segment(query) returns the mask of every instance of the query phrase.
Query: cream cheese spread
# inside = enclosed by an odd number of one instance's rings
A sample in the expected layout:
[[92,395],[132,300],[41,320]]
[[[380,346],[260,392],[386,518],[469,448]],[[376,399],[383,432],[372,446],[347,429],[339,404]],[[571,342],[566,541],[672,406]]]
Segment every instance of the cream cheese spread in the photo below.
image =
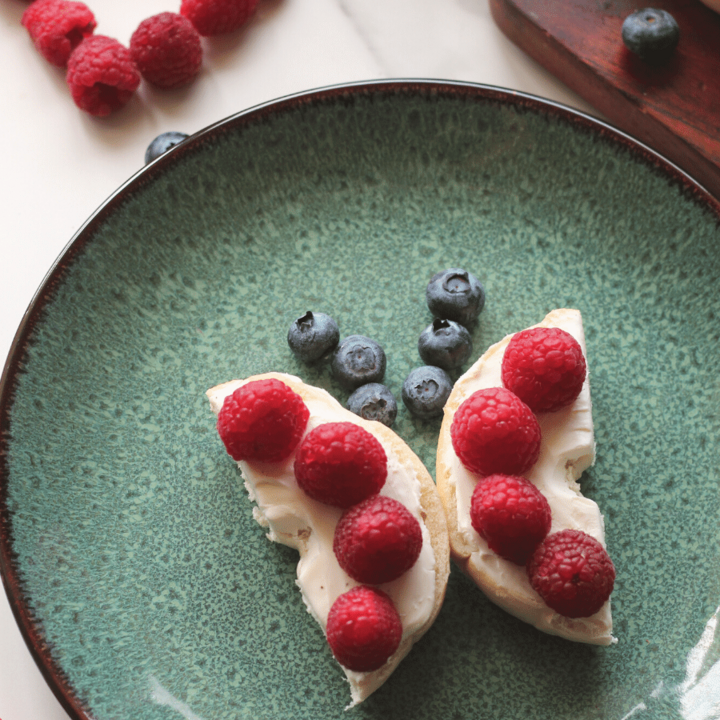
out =
[[[330,608],[338,596],[359,584],[341,569],[333,552],[333,540],[335,527],[343,511],[311,499],[298,487],[293,470],[295,452],[283,463],[264,463],[240,461],[239,465],[250,499],[256,503],[253,514],[258,523],[268,529],[268,538],[299,550],[301,554],[297,569],[297,582],[308,610],[325,630]],[[435,599],[435,559],[429,532],[421,517],[420,483],[413,469],[404,465],[378,434],[373,434],[383,445],[388,461],[388,475],[380,494],[399,500],[418,520],[422,530],[423,543],[419,558],[411,569],[396,580],[377,586],[391,597],[402,621],[403,639],[414,634],[428,621],[433,611]],[[328,392],[315,388],[321,399],[305,399],[310,414],[305,434],[324,422],[356,421],[358,417],[344,408]],[[224,384],[207,391],[213,413],[218,414],[226,397],[248,380],[238,380]],[[343,668],[350,682],[355,702],[360,700],[358,688],[367,674],[354,672]],[[372,423],[365,426],[372,434]]]
[[[570,528],[584,531],[605,545],[603,516],[595,502],[582,496],[577,482],[583,471],[595,462],[595,447],[589,379],[589,372],[580,394],[573,404],[557,412],[536,414],[542,434],[540,455],[537,462],[526,475],[546,497],[552,512],[551,533]],[[613,643],[610,600],[592,617],[572,619],[560,615],[549,608],[531,587],[524,568],[501,558],[488,548],[487,544],[473,528],[470,519],[470,505],[477,478],[463,466],[450,445],[450,483],[455,485],[459,530],[465,543],[473,550],[469,562],[477,572],[472,575],[491,599],[510,613],[546,632],[574,640],[604,645]],[[463,395],[451,399],[459,405],[477,390],[501,386],[501,362],[512,334],[491,347],[456,383]],[[578,310],[562,309],[551,312],[537,327],[558,327],[570,333],[580,344],[587,358],[581,314]]]

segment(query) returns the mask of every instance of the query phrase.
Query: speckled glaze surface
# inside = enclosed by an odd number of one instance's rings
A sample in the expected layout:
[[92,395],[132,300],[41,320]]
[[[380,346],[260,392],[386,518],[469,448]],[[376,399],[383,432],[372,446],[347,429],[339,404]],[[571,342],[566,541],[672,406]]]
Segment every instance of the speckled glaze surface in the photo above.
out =
[[[618,644],[607,649],[579,645],[541,634],[496,608],[455,570],[438,621],[381,690],[352,712],[353,718],[695,718],[717,718],[720,699],[720,638],[714,637],[720,602],[720,495],[717,457],[720,438],[720,217],[717,204],[661,161],[600,124],[530,98],[476,86],[427,83],[379,83],[291,98],[230,119],[198,135],[137,175],[84,228],[48,277],[18,334],[2,383],[1,526],[2,573],[19,623],[51,684],[72,716],[110,720],[341,718],[349,692],[294,584],[296,553],[264,539],[233,463],[221,448],[204,392],[215,383],[270,370],[290,371],[346,400],[324,365],[308,368],[295,361],[285,341],[290,322],[310,308],[332,314],[344,336],[358,332],[377,339],[388,352],[387,383],[399,398],[403,378],[419,361],[416,338],[430,321],[423,293],[431,274],[446,267],[465,266],[485,283],[487,304],[473,335],[476,356],[503,336],[537,322],[553,307],[580,308],[587,334],[599,460],[581,483],[605,512],[608,546],[618,569],[613,607]],[[395,428],[432,470],[439,423],[414,420],[401,405]]]

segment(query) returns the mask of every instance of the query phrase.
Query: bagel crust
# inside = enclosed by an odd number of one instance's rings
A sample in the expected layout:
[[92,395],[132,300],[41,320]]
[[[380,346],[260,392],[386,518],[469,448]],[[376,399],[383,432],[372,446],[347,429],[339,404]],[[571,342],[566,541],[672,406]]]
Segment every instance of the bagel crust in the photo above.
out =
[[[408,577],[378,586],[393,598],[403,618],[403,635],[399,648],[380,669],[360,674],[342,667],[351,686],[352,706],[362,701],[383,684],[415,643],[432,625],[443,603],[449,574],[449,541],[445,515],[435,484],[422,462],[392,430],[379,422],[365,420],[345,408],[325,390],[306,384],[296,376],[280,373],[268,373],[222,384],[207,391],[213,413],[218,413],[226,396],[247,382],[271,378],[282,381],[301,396],[312,412],[306,433],[315,425],[325,422],[353,422],[370,432],[383,446],[388,457],[389,472],[408,487],[400,488],[405,497],[414,498],[415,514],[423,529],[423,555],[407,574],[413,573],[422,559],[425,578],[418,586]],[[328,541],[332,546],[332,533],[342,511],[308,499],[297,487],[292,469],[294,454],[271,470],[266,465],[238,462],[251,500],[257,502],[252,513],[260,524],[269,529],[268,538],[297,549],[300,555],[297,582],[308,610],[325,631],[329,606],[339,594],[358,584],[341,571],[330,547],[331,557],[323,555],[322,563],[318,558],[321,551],[326,553]],[[424,608],[423,613],[409,613],[406,623],[401,607],[417,605],[416,599],[405,597],[408,588],[427,588],[427,596],[418,603]],[[287,512],[286,497],[293,497],[293,503],[302,503],[302,510]],[[331,566],[335,582],[326,582],[319,573]]]
[[[436,470],[438,490],[446,513],[453,560],[494,603],[524,621],[547,633],[575,641],[601,645],[614,644],[610,599],[592,617],[571,619],[552,611],[531,587],[524,568],[501,558],[488,548],[486,541],[473,529],[469,517],[470,498],[478,478],[464,468],[454,451],[451,436],[451,426],[455,413],[466,398],[479,389],[502,386],[500,371],[503,355],[512,335],[508,336],[489,348],[456,383],[446,404],[438,445]],[[547,498],[552,510],[552,533],[568,528],[581,530],[593,536],[605,547],[604,520],[596,503],[582,496],[578,481],[583,471],[595,462],[595,449],[589,379],[589,372],[580,395],[573,404],[556,412],[536,414],[542,433],[541,453],[537,462],[526,475]],[[558,309],[548,314],[536,327],[558,327],[575,336],[587,357],[581,314],[577,309]]]

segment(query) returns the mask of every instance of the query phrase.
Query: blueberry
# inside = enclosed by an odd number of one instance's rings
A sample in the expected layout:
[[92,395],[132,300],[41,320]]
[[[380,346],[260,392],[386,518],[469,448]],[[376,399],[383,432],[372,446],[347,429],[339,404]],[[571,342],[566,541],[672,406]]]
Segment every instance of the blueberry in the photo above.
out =
[[421,358],[427,365],[439,367],[447,371],[459,368],[468,360],[472,353],[472,342],[470,334],[466,328],[455,321],[436,318],[421,334],[418,341],[418,351]]
[[625,18],[622,27],[622,39],[629,50],[647,62],[657,64],[664,62],[671,56],[679,41],[680,31],[677,23],[671,14],[661,9],[646,8],[635,12]]
[[452,320],[466,326],[472,325],[476,320],[485,305],[485,292],[483,286],[473,275],[462,269],[456,268],[451,268],[436,274],[432,277],[426,289],[426,297],[428,308],[435,317]]
[[405,405],[412,414],[423,419],[430,419],[442,415],[445,404],[452,390],[453,385],[451,379],[443,369],[433,366],[422,366],[411,371],[404,382],[402,390],[402,398]]
[[340,344],[334,353],[331,365],[332,373],[344,389],[353,390],[363,384],[382,381],[386,367],[386,357],[383,349],[378,343],[367,337],[359,335],[352,335],[345,338]]
[[172,147],[186,139],[188,135],[184,133],[175,131],[170,131],[161,134],[154,138],[146,150],[145,157],[145,164],[149,163],[167,151]]
[[394,396],[386,385],[372,382],[361,386],[351,394],[347,402],[347,409],[367,420],[376,420],[389,427],[393,426],[397,413],[397,403]]
[[331,350],[336,347],[339,341],[339,329],[337,323],[328,315],[324,313],[315,313],[308,311],[292,323],[289,329],[287,339],[289,347],[300,360],[306,363],[311,363],[318,360]]

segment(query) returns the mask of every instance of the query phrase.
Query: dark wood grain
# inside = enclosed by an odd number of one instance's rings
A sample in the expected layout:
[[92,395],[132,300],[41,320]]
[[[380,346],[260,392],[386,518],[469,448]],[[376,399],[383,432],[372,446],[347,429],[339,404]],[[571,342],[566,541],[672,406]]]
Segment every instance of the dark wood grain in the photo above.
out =
[[[517,0],[490,0],[490,7],[496,23],[510,39],[620,128],[660,152],[720,198],[720,17],[697,0]],[[622,42],[621,29],[624,18],[635,10],[649,6],[664,9],[672,14],[680,25],[681,37],[677,50],[667,63],[658,67],[648,65],[628,51]]]

